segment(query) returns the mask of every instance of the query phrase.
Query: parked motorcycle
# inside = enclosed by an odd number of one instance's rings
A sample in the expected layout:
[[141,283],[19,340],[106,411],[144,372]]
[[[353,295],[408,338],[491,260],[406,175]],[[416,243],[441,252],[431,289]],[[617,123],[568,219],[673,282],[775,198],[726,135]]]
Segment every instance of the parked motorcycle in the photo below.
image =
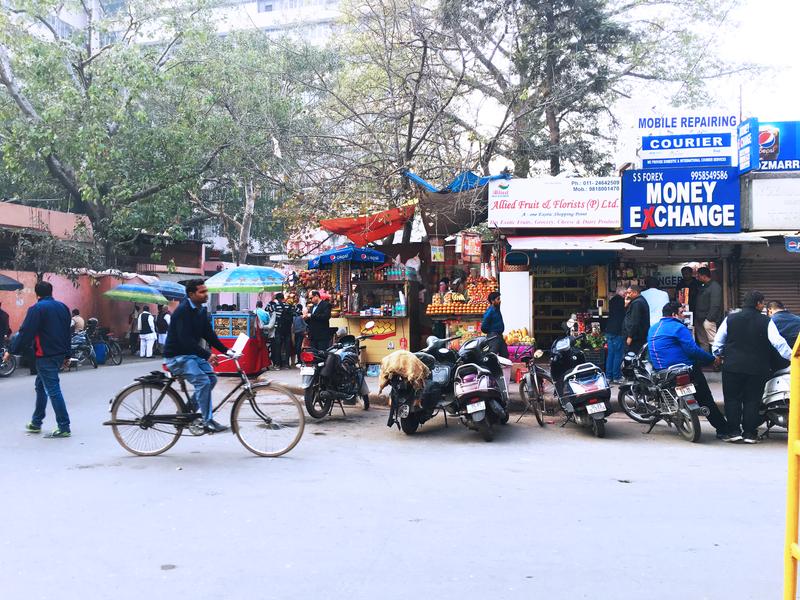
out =
[[[613,411],[609,402],[611,391],[606,376],[598,366],[586,361],[584,353],[577,344],[585,335],[571,336],[572,322],[568,320],[565,326],[565,336],[555,340],[550,351],[550,375],[558,401],[566,417],[562,427],[571,421],[579,425],[590,427],[596,437],[601,438],[605,436],[606,417]],[[544,354],[539,349],[536,354],[537,358]]]
[[94,369],[98,368],[98,364],[93,346],[86,333],[82,331],[73,334],[71,340],[71,356],[65,362],[64,368],[68,369],[77,368],[87,363],[91,364]]
[[[321,419],[330,414],[336,401],[344,413],[343,401],[355,401],[359,396],[362,400],[366,411],[369,407],[369,389],[365,377],[365,371],[360,362],[360,341],[373,337],[369,335],[354,336],[345,334],[336,344],[323,352],[308,347],[301,354],[301,359],[305,366],[301,367],[302,384],[307,411],[313,418]],[[373,328],[375,323],[371,321],[365,324],[365,331]]]
[[769,436],[771,428],[777,426],[788,430],[790,390],[790,368],[787,367],[774,373],[765,385],[759,409],[759,413],[768,428],[762,437]]
[[390,427],[396,424],[408,435],[415,433],[421,424],[438,415],[439,411],[453,411],[451,407],[455,400],[453,393],[455,367],[458,360],[458,354],[447,347],[448,343],[461,337],[438,338],[430,335],[427,339],[427,348],[413,354],[429,368],[430,374],[422,390],[416,390],[408,378],[400,374],[394,374],[389,378],[390,396],[390,413],[387,425]]
[[679,364],[657,372],[646,358],[647,350],[645,346],[639,353],[628,352],[623,359],[622,372],[625,382],[620,388],[618,394],[618,402],[623,411],[633,420],[650,426],[648,434],[660,420],[666,422],[670,427],[674,426],[679,434],[685,439],[691,442],[696,442],[700,439],[701,429],[699,417],[708,413],[707,409],[700,406],[695,397],[695,387],[692,381],[691,365]]
[[509,360],[498,356],[489,350],[489,339],[485,337],[476,337],[463,344],[458,353],[458,362],[454,377],[454,393],[455,397],[454,412],[466,427],[480,432],[485,441],[492,441],[494,434],[494,427],[498,424],[506,424],[509,418],[508,407],[508,391],[503,373],[503,367],[513,364]]
[[3,357],[7,349],[6,345],[2,345],[0,348],[0,378],[7,377],[11,376],[15,371],[17,367],[17,357],[11,354],[8,361],[3,361]]

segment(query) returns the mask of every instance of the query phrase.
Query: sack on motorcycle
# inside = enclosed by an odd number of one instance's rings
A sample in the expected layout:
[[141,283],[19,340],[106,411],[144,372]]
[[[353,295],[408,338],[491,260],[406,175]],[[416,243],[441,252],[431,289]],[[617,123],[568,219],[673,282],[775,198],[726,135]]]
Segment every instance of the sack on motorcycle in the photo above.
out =
[[332,352],[327,355],[324,366],[321,371],[321,375],[326,378],[330,378],[334,376],[338,369],[340,365],[341,359],[336,353]]

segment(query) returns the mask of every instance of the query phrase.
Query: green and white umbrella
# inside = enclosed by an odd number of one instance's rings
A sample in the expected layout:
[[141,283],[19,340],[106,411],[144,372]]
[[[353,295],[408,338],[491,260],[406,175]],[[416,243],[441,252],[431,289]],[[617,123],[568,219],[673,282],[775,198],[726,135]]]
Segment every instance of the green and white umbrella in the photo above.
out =
[[122,284],[104,293],[103,295],[113,300],[133,302],[144,304],[156,304],[165,305],[169,304],[169,300],[160,292],[154,288],[147,285],[139,284]]
[[242,265],[224,270],[207,279],[205,284],[210,292],[239,293],[256,293],[264,291],[282,291],[285,276],[279,271],[269,267]]

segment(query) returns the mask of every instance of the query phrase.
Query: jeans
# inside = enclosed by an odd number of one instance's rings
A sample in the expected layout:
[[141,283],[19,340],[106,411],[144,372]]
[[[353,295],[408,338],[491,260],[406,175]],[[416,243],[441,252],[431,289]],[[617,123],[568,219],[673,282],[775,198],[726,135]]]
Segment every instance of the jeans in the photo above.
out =
[[301,362],[302,345],[305,337],[305,333],[294,333],[294,348],[295,354],[297,358],[297,364],[300,364]]
[[36,366],[37,374],[35,382],[36,398],[35,409],[31,421],[32,425],[40,428],[45,417],[48,396],[52,405],[58,427],[61,431],[70,431],[70,421],[65,402],[60,388],[59,371],[65,360],[65,356],[57,356],[55,357],[44,357],[36,358]]
[[727,421],[729,434],[738,435],[742,434],[747,437],[755,438],[757,434],[757,429],[761,421],[758,411],[765,384],[768,377],[763,375],[756,375],[727,371],[723,370],[722,380],[724,399],[725,414]]
[[625,340],[622,335],[610,334],[606,334],[606,338],[608,349],[606,364],[606,374],[609,379],[614,380],[621,379],[621,364],[624,356]]
[[695,398],[700,406],[709,409],[709,414],[706,418],[712,426],[716,429],[717,433],[723,435],[728,432],[728,427],[727,422],[714,400],[706,379],[700,367],[695,365],[692,370],[692,380],[696,389]]
[[194,388],[194,394],[193,399],[199,407],[204,421],[208,422],[213,418],[212,409],[212,391],[217,382],[217,378],[210,363],[205,359],[195,355],[181,355],[166,359],[166,365],[172,374],[184,376]]
[[274,365],[280,368],[288,368],[289,364],[290,346],[290,338],[291,334],[283,334],[279,332],[276,332],[272,342],[272,353],[271,360]]

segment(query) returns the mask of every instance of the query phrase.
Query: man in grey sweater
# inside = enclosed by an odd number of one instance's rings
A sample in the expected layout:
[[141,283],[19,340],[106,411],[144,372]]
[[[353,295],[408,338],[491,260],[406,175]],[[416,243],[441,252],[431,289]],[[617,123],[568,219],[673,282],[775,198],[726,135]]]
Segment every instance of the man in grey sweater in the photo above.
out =
[[695,335],[698,343],[704,350],[709,351],[716,335],[718,325],[723,319],[723,294],[721,285],[711,278],[711,270],[707,267],[700,267],[697,277],[701,284],[700,291],[698,295],[694,320]]

